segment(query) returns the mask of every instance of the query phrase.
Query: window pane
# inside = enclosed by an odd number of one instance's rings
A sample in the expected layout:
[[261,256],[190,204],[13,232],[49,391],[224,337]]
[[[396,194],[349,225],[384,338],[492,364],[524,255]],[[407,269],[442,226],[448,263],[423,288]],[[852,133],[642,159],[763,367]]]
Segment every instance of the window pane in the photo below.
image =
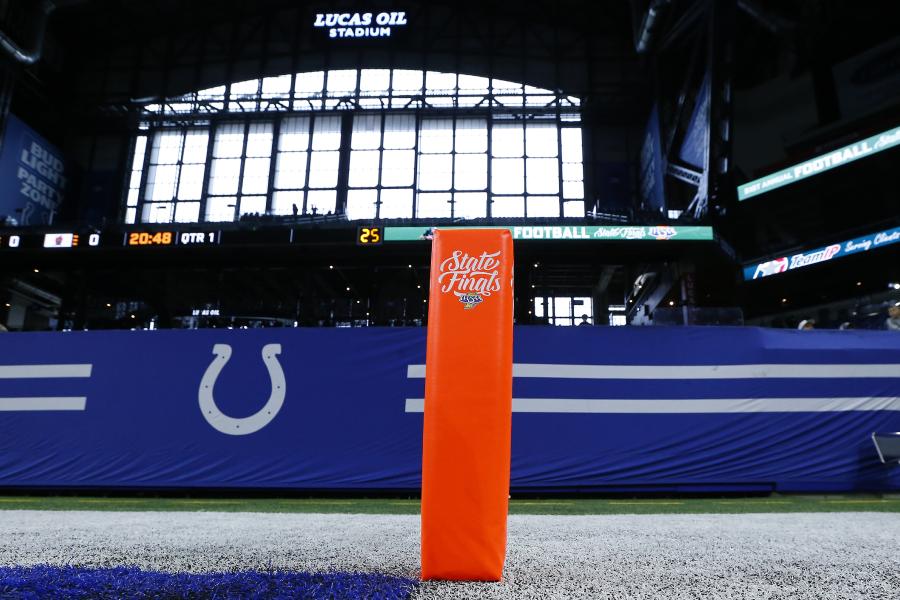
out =
[[553,298],[554,312],[554,317],[571,317],[571,298],[567,297],[557,297]]
[[295,89],[295,97],[301,98],[320,97],[323,91],[324,79],[324,72],[319,71],[315,72],[298,73],[296,76]]
[[412,190],[396,189],[386,189],[381,192],[380,218],[412,218]]
[[302,213],[303,207],[304,193],[301,191],[277,191],[273,193],[273,198],[271,212],[274,215],[290,215],[295,214],[294,206],[296,208],[296,214]]
[[322,190],[318,191],[310,191],[307,196],[307,213],[321,215],[329,213],[334,213],[336,204],[336,192],[333,190]]
[[384,150],[382,157],[382,185],[395,187],[406,186],[411,186],[413,182],[415,159],[415,152],[412,150]]
[[150,161],[151,164],[175,164],[180,160],[183,137],[182,131],[160,131],[154,137],[154,141],[151,152]]
[[577,162],[575,163],[563,163],[563,181],[583,181],[583,167],[581,162]]
[[351,149],[376,149],[380,147],[381,141],[381,115],[358,115],[354,116],[351,143]]
[[425,80],[427,94],[437,93],[441,95],[451,95],[455,92],[456,86],[456,74],[452,73],[447,73],[428,71]]
[[228,123],[218,127],[216,131],[213,153],[214,158],[240,157],[243,151],[244,133],[244,124],[232,123]]
[[210,176],[208,193],[217,195],[237,193],[241,159],[237,158],[233,159],[216,159],[212,161]]
[[330,116],[328,117],[316,117],[314,124],[314,130],[312,144],[313,150],[336,150],[340,148],[341,128],[341,118],[336,116]]
[[527,192],[539,194],[556,194],[559,190],[559,175],[558,160],[554,158],[530,158],[526,160],[527,184]]
[[[178,191],[178,200],[198,200],[201,198],[203,181],[205,170],[205,164],[199,164],[195,165],[183,165],[181,169],[179,186]],[[176,221],[177,219],[177,210],[176,212]]]
[[452,119],[424,119],[421,124],[421,128],[419,140],[419,151],[423,153],[448,153],[452,151],[453,145],[453,124]]
[[383,146],[386,149],[410,149],[414,147],[415,143],[415,116],[408,114],[402,114],[398,115],[385,115],[384,139]]
[[565,162],[575,162],[580,163],[583,161],[582,156],[582,133],[580,128],[572,127],[566,127],[561,130],[562,157]]
[[126,210],[125,223],[128,224],[134,224],[136,219],[136,208],[129,208]]
[[356,88],[357,72],[354,68],[350,70],[336,70],[328,72],[326,84],[328,96],[334,97],[338,96],[355,95]]
[[487,94],[489,87],[489,80],[484,77],[461,74],[458,77],[458,87],[460,93],[471,94]]
[[139,195],[139,189],[135,188],[136,189],[129,189],[127,197],[126,205],[132,207],[138,205]]
[[192,223],[199,222],[200,202],[178,202],[175,208],[174,222],[182,223]]
[[265,214],[266,210],[266,196],[242,196],[240,203],[239,215],[252,214]]
[[491,208],[492,216],[496,218],[519,217],[524,217],[524,199],[521,197],[494,197]]
[[544,317],[544,298],[540,297],[534,298],[534,313],[536,317]]
[[290,92],[292,80],[292,76],[288,74],[274,77],[267,77],[263,79],[262,86],[263,98],[282,98],[290,96]]
[[234,213],[236,204],[236,197],[208,197],[206,205],[206,210],[205,221],[233,221],[235,217]]
[[362,69],[360,75],[360,91],[368,95],[387,95],[390,75],[390,71],[386,69]]
[[186,164],[202,164],[206,162],[209,133],[207,130],[191,130],[187,132],[182,162]]
[[487,158],[486,154],[457,154],[456,157],[454,178],[455,180],[455,188],[461,190],[482,190],[486,188],[487,184]]
[[270,157],[272,148],[272,136],[273,127],[272,123],[250,123],[246,151],[246,156],[251,157]]
[[423,85],[423,72],[414,70],[394,70],[392,83],[393,95],[408,95],[420,93]]
[[572,201],[564,202],[563,207],[563,217],[585,217],[584,201],[578,201]]
[[563,181],[563,194],[566,199],[582,199],[584,196],[584,186],[582,181]]
[[419,193],[416,199],[416,218],[449,218],[451,215],[450,193]]
[[487,127],[486,120],[482,119],[457,119],[456,126],[456,144],[455,148],[456,152],[471,153],[482,153],[487,151]]
[[517,123],[494,123],[492,131],[492,152],[493,156],[504,157],[519,157],[523,155],[524,151],[524,135],[522,125]]
[[492,164],[492,168],[491,191],[495,193],[522,193],[524,190],[524,159],[493,159]]
[[526,154],[530,157],[554,157],[558,155],[558,130],[555,123],[529,123],[526,127]]
[[379,160],[380,152],[377,150],[355,150],[351,152],[349,179],[349,185],[352,187],[373,187],[378,185],[379,167]]
[[449,190],[451,186],[452,170],[452,155],[447,154],[445,155],[420,155],[419,160],[418,187],[421,190]]
[[348,190],[346,215],[349,220],[375,219],[376,215],[376,208],[377,190]]
[[145,203],[143,207],[141,222],[146,223],[167,223],[172,222],[173,218],[174,206],[174,202],[166,202],[162,203]]
[[283,120],[280,127],[278,151],[304,151],[308,149],[309,145],[309,117],[291,117]]
[[483,218],[487,216],[487,193],[456,193],[453,214],[454,218],[472,219],[477,218]]
[[176,165],[149,166],[148,172],[145,199],[151,201],[166,200],[170,200],[175,197],[175,188],[177,180],[179,167]]
[[[146,151],[147,137],[143,135],[137,137],[135,141],[133,161],[132,164],[132,171],[142,171]],[[136,185],[131,187],[137,187]]]
[[526,215],[528,218],[543,217],[560,217],[560,205],[558,196],[530,196],[527,198]]
[[274,185],[276,189],[296,189],[304,187],[306,176],[307,152],[281,152],[278,155]]
[[245,161],[242,188],[242,194],[265,194],[268,190],[268,186],[270,163],[270,158],[247,158]]
[[573,300],[573,311],[576,317],[580,319],[582,315],[586,315],[592,322],[593,314],[593,310],[592,299],[589,297],[575,297]]
[[259,79],[253,79],[240,82],[231,83],[231,94],[232,98],[240,96],[252,96],[257,94],[259,89]]
[[338,172],[339,152],[312,152],[309,177],[309,187],[316,188],[324,188],[333,187],[337,185]]

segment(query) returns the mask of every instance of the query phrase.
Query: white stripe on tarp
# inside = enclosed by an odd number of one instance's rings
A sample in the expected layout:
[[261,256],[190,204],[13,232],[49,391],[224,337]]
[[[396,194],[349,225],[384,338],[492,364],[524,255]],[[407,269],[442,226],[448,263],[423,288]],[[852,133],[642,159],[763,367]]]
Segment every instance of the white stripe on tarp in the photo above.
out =
[[86,404],[86,397],[22,397],[14,398],[9,397],[5,398],[0,398],[0,411],[84,411]]
[[34,365],[0,365],[0,379],[19,379],[42,378],[90,378],[93,364],[36,364]]
[[[752,364],[730,365],[595,365],[514,363],[513,368],[513,377],[524,378],[596,379],[660,380],[747,379],[774,378],[900,378],[900,365],[896,364]],[[408,365],[407,378],[425,378],[425,364]]]
[[[609,413],[632,414],[681,414],[704,413],[753,413],[768,412],[791,413],[797,412],[900,411],[900,397],[843,397],[839,398],[761,398],[642,400],[594,399],[513,398],[512,412],[523,413]],[[414,398],[405,400],[405,413],[421,413],[424,409],[424,399]]]

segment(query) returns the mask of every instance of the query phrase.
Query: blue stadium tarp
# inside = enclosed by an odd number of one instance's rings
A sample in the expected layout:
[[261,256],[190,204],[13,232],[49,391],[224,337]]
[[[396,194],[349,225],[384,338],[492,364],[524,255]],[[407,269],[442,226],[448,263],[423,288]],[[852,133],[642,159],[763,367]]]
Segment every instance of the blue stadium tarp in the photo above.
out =
[[[296,329],[26,333],[0,335],[0,487],[249,488],[339,490],[411,490],[420,487],[425,328],[325,329]],[[873,431],[900,431],[900,335],[884,332],[766,330],[753,328],[592,328],[516,327],[515,346],[512,484],[514,490],[579,491],[834,491],[900,489],[900,468],[881,464],[869,437]]]

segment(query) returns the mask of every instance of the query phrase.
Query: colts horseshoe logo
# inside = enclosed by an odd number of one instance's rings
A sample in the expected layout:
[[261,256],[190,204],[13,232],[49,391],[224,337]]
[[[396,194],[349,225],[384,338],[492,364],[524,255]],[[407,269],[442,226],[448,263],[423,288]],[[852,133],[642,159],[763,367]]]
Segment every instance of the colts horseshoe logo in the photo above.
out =
[[266,344],[262,350],[262,357],[271,381],[271,392],[267,403],[255,414],[242,418],[233,418],[222,413],[217,406],[213,394],[213,387],[220,373],[232,355],[232,347],[227,344],[214,344],[213,351],[215,357],[205,372],[201,381],[198,395],[200,408],[204,417],[211,426],[222,433],[230,435],[246,435],[258,431],[267,425],[278,413],[284,402],[286,387],[284,372],[277,358],[281,351],[281,344]]

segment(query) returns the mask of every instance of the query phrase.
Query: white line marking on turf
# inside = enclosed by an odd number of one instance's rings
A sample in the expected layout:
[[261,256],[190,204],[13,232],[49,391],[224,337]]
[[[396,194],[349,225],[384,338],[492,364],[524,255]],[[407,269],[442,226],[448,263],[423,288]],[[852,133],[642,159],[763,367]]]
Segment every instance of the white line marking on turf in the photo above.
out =
[[86,404],[86,397],[22,397],[14,398],[9,397],[5,398],[0,398],[0,411],[84,411]]
[[[894,364],[750,364],[728,365],[595,365],[514,363],[512,376],[520,378],[603,379],[647,379],[651,380],[686,379],[835,378],[900,378],[900,365]],[[412,379],[425,378],[425,364],[410,364],[406,376]]]
[[[900,397],[845,397],[841,398],[747,398],[725,399],[680,399],[654,400],[522,398],[513,398],[512,411],[518,413],[608,413],[629,414],[756,413],[764,412],[793,413],[799,412],[900,411]],[[407,398],[405,402],[405,413],[422,413],[424,409],[424,398]]]

